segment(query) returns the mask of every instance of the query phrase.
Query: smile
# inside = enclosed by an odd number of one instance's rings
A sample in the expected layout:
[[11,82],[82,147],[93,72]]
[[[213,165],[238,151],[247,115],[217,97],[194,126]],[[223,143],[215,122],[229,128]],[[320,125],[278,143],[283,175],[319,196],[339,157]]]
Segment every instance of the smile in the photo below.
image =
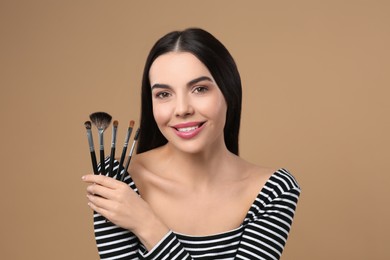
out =
[[193,127],[180,128],[176,128],[177,131],[182,132],[187,132],[192,131],[198,128],[200,126],[195,126]]
[[190,123],[185,123],[174,125],[173,128],[178,136],[184,139],[190,139],[194,137],[200,133],[203,128],[205,122],[188,122]]

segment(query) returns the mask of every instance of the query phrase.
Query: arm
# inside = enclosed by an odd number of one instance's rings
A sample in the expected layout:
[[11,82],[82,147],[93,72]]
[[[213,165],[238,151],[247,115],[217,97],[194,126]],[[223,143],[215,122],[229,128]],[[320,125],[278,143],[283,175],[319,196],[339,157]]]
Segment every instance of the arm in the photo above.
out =
[[[85,175],[82,180],[90,184],[87,188],[89,201],[88,205],[96,212],[94,216],[95,237],[101,259],[159,259],[169,257],[178,257],[178,259],[192,259],[184,249],[173,233],[163,224],[153,212],[147,203],[133,190],[127,184],[105,176],[99,175]],[[109,220],[108,223],[105,218]]]
[[[138,255],[139,240],[133,233],[126,229],[116,225],[112,222],[107,220],[107,218],[98,213],[94,211],[94,233],[97,247],[100,259],[125,259],[132,260],[139,259]],[[135,191],[137,190],[134,183],[130,182],[130,178],[127,178],[125,181],[129,187]]]
[[282,253],[287,240],[292,223],[300,193],[299,187],[291,175],[287,174],[280,174],[275,176],[271,189],[266,189],[264,194],[261,195],[257,201],[258,205],[257,212],[253,212],[253,220],[248,223],[245,227],[236,257],[236,259],[280,259]]
[[169,231],[156,245],[154,248],[147,252],[140,252],[140,259],[151,260],[173,259],[188,260],[192,260],[192,258],[188,252],[184,248],[173,232]]
[[96,243],[100,259],[134,259],[132,260],[139,259],[137,255],[138,254],[139,242],[138,238],[132,233],[130,231],[117,226],[111,222],[107,221],[104,217],[97,213],[94,213],[94,231]]
[[140,243],[138,238],[134,234],[127,230],[117,226],[111,222],[107,222],[104,217],[97,213],[94,216],[94,220],[95,236],[100,259],[124,259],[128,260],[143,259],[152,260],[167,259],[171,259],[175,257],[180,260],[184,259],[191,260],[192,258],[180,243],[174,234],[170,231],[148,252]]

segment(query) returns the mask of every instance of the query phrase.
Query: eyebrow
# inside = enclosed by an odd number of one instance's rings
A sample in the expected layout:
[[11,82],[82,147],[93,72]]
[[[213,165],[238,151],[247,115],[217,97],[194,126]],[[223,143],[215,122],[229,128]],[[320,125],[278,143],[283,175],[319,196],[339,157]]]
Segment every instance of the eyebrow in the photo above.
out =
[[210,77],[204,76],[200,76],[202,77],[199,77],[188,82],[187,85],[188,86],[190,86],[202,81],[208,81],[213,82],[213,81]]
[[[187,86],[188,87],[193,85],[199,82],[204,81],[208,81],[213,82],[213,81],[210,77],[206,76],[203,76],[196,78],[190,81],[186,84]],[[166,84],[162,84],[156,83],[151,88],[152,90],[156,88],[167,89],[171,88],[170,86]]]

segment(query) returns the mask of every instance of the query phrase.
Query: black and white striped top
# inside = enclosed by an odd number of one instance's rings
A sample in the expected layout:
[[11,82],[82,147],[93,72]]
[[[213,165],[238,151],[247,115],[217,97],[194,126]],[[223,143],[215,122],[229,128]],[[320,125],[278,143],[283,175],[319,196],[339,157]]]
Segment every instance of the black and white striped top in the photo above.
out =
[[[148,252],[135,235],[128,231],[108,222],[99,214],[94,214],[94,223],[95,237],[99,254],[101,259],[164,259],[171,260],[176,259],[180,260],[187,259],[279,259],[281,255],[289,233],[300,193],[300,188],[294,177],[286,169],[278,169],[268,180],[257,196],[241,225],[237,229],[215,235],[205,236],[191,236],[168,232],[154,248]],[[139,192],[132,179],[128,176],[125,180],[134,191]]]

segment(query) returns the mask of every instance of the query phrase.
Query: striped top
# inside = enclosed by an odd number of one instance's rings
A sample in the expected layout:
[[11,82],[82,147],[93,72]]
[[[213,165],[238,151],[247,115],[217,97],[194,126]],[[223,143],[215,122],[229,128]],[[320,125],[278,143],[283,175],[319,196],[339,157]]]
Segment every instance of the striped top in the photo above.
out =
[[[236,229],[215,235],[203,236],[190,236],[169,231],[152,250],[147,251],[134,234],[107,221],[99,214],[94,213],[94,225],[95,237],[99,254],[101,259],[151,259],[156,260],[165,259],[169,260],[198,259],[279,259],[281,255],[289,233],[300,193],[300,188],[294,177],[286,169],[279,169],[269,178],[254,201],[241,225]],[[125,180],[134,191],[139,192],[131,177],[127,176]]]

